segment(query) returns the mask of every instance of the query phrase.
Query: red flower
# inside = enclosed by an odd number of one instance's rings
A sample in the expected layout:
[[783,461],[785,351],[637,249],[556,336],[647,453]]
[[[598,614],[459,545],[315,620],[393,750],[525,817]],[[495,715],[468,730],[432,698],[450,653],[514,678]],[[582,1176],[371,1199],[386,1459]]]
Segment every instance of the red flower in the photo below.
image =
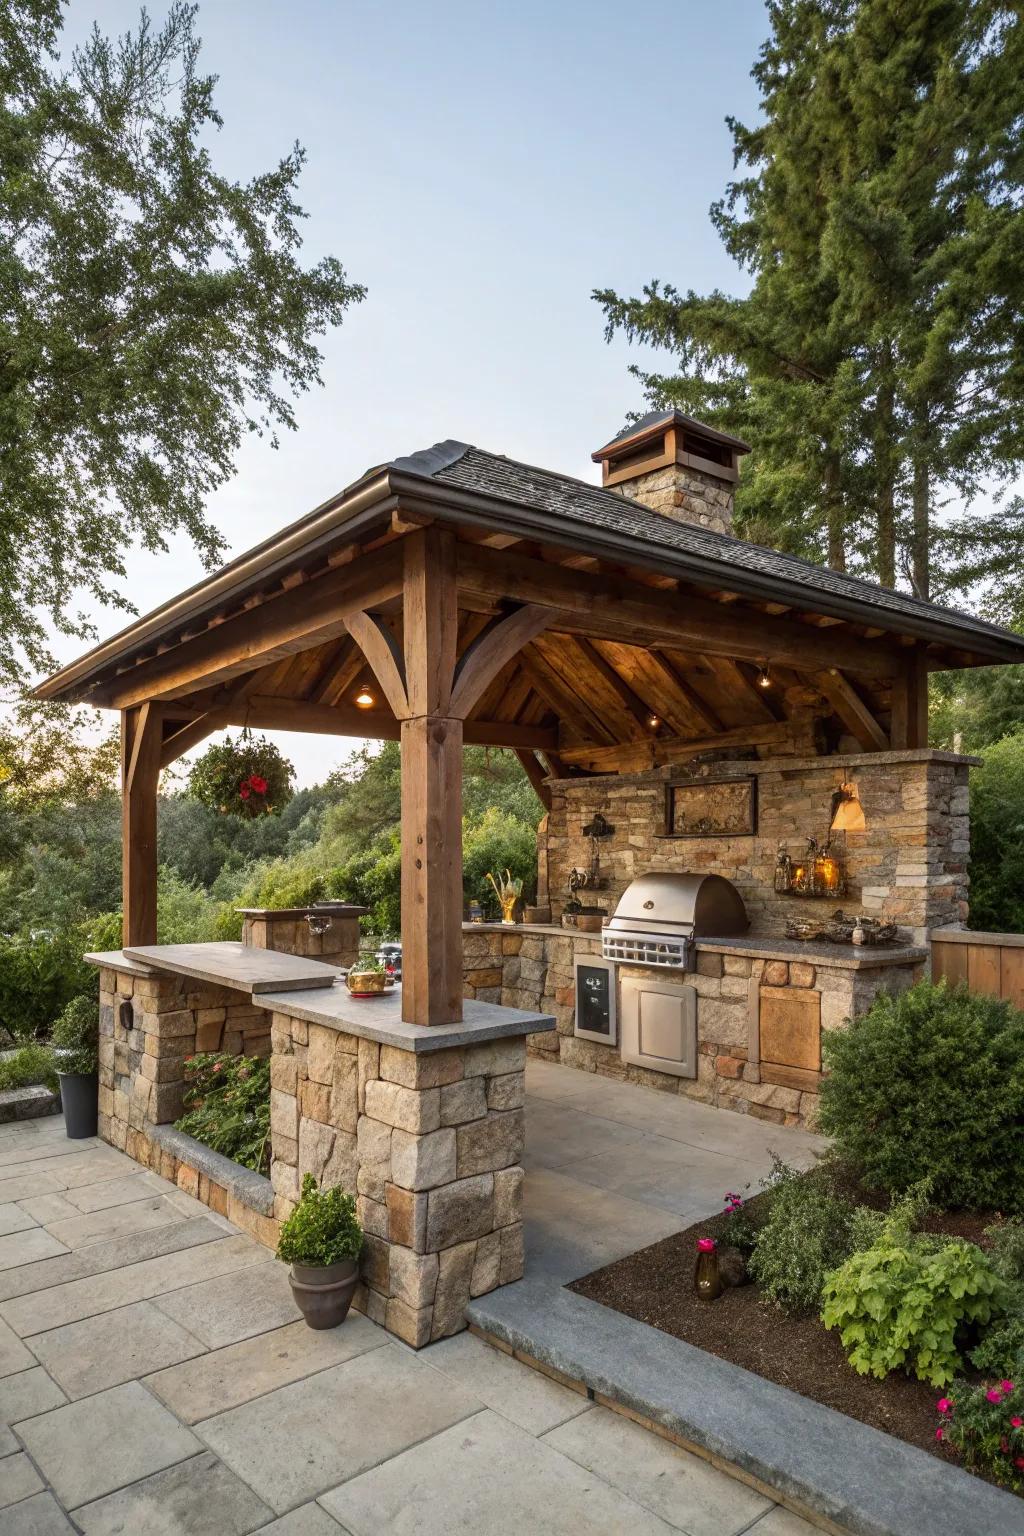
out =
[[266,779],[258,775],[253,774],[248,781],[252,791],[257,794],[262,795],[266,793],[268,786]]
[[240,788],[240,796],[243,800],[247,800],[250,796],[251,790],[248,782],[243,782]]

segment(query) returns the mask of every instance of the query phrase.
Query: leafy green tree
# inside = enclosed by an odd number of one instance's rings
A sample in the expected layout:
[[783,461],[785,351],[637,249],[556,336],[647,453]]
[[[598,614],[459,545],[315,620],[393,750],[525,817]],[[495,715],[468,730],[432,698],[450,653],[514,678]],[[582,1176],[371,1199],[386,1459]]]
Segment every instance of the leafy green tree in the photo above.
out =
[[983,750],[983,767],[971,771],[971,807],[970,924],[975,930],[1014,933],[1024,932],[1024,731],[1017,731]]
[[135,31],[113,42],[96,30],[65,66],[57,59],[64,13],[61,0],[4,0],[0,7],[0,486],[0,677],[16,683],[24,667],[47,668],[46,618],[65,634],[85,635],[90,628],[72,607],[77,590],[126,609],[124,551],[132,540],[159,551],[178,530],[189,535],[208,564],[216,561],[224,545],[203,511],[209,494],[230,476],[242,436],[294,427],[291,398],[320,380],[321,355],[314,340],[364,294],[333,257],[302,265],[296,187],[305,156],[296,145],[276,166],[244,183],[218,173],[209,144],[221,121],[214,104],[214,79],[200,72],[194,7],[175,0],[159,29],[143,11]]
[[[736,160],[743,170],[711,214],[729,252],[753,280],[748,296],[702,295],[652,283],[634,300],[599,290],[608,328],[675,354],[674,372],[636,372],[652,405],[672,404],[748,437],[758,446],[738,486],[737,523],[746,535],[843,567],[853,564],[893,586],[901,575],[924,596],[934,584],[963,586],[968,574],[955,544],[970,537],[962,527],[949,537],[932,526],[936,501],[951,490],[969,499],[990,476],[1011,476],[1024,459],[1021,431],[1022,345],[1022,164],[1019,127],[1024,111],[1024,26],[1018,8],[992,0],[924,0],[911,8],[897,0],[775,0],[769,7],[771,33],[752,72],[761,92],[762,121],[752,130],[730,119]],[[1014,547],[1003,537],[995,552],[1020,563]]]

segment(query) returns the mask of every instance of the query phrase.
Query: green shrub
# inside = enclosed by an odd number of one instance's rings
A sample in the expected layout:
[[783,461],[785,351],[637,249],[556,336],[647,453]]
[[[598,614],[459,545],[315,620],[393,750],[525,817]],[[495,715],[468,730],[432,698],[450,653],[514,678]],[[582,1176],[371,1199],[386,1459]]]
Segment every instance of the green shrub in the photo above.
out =
[[307,1173],[303,1178],[300,1202],[289,1218],[282,1224],[276,1255],[284,1262],[301,1265],[327,1267],[343,1260],[359,1258],[364,1235],[357,1217],[354,1196],[337,1188],[320,1191],[313,1176]]
[[981,1248],[964,1240],[909,1236],[899,1220],[889,1224],[871,1248],[854,1253],[825,1280],[821,1318],[826,1328],[838,1328],[849,1361],[859,1373],[883,1377],[902,1366],[938,1388],[951,1381],[961,1363],[954,1338],[961,1323],[986,1323],[1003,1308],[1006,1290]]
[[1012,733],[984,748],[982,767],[972,770],[970,794],[971,826],[970,900],[972,925],[980,931],[1018,933],[1024,930],[1024,732],[1019,725]]
[[1012,1219],[986,1229],[986,1235],[990,1241],[989,1259],[995,1272],[1006,1285],[1010,1296],[1007,1314],[986,1330],[979,1344],[970,1354],[971,1363],[979,1370],[1005,1377],[1014,1374],[1024,1376],[1024,1221]]
[[94,998],[79,996],[69,1003],[54,1025],[51,1041],[54,1050],[60,1053],[56,1060],[57,1071],[72,1074],[89,1074],[98,1071],[98,1005]]
[[806,1173],[789,1167],[775,1156],[769,1191],[767,1217],[759,1230],[749,1263],[750,1274],[759,1282],[763,1295],[789,1312],[804,1313],[818,1310],[826,1273],[838,1266],[851,1250],[849,1231],[854,1206],[837,1192],[834,1166],[826,1161]]
[[266,1172],[269,1164],[270,1094],[270,1060],[204,1052],[185,1059],[184,1113],[175,1124],[178,1129],[236,1163],[260,1172]]
[[1024,1386],[1009,1379],[974,1386],[963,1381],[956,1383],[951,1397],[941,1399],[938,1406],[943,1418],[936,1435],[953,1449],[966,1467],[991,1475],[997,1483],[1018,1493],[1024,1493]]
[[57,1082],[52,1050],[43,1044],[31,1043],[23,1046],[10,1057],[0,1061],[0,1091],[42,1084],[55,1091]]
[[81,957],[90,946],[90,934],[86,928],[73,928],[0,940],[0,1027],[19,1040],[29,1040],[47,1035],[54,1020],[76,995],[98,996],[98,977],[95,968],[85,963]]
[[1024,1016],[1002,1001],[924,982],[896,997],[879,995],[868,1012],[846,1029],[826,1032],[822,1040],[828,1074],[822,1084],[820,1123],[842,1155],[858,1166],[867,1185],[898,1193],[928,1177],[935,1201],[942,1207],[1024,1211]]

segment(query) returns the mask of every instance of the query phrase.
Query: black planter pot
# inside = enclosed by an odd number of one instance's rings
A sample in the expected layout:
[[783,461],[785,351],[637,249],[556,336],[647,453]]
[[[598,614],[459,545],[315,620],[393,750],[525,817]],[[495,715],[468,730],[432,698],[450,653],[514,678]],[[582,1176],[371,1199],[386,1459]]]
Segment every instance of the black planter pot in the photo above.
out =
[[79,1074],[58,1072],[61,1099],[65,1118],[67,1136],[71,1139],[89,1138],[97,1135],[98,1121],[98,1073]]
[[344,1322],[358,1281],[358,1264],[356,1260],[348,1259],[326,1267],[293,1264],[289,1276],[293,1296],[308,1326],[314,1329],[332,1328]]

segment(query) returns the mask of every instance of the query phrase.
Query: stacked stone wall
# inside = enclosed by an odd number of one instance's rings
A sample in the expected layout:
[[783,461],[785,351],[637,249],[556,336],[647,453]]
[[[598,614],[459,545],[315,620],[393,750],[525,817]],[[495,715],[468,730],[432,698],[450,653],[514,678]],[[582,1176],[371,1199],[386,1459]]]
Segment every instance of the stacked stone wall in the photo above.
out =
[[684,465],[673,463],[612,487],[628,498],[640,502],[654,510],[675,519],[726,534],[732,534],[733,489],[730,482]]
[[[606,776],[554,781],[545,837],[551,903],[556,920],[564,909],[571,868],[588,866],[592,849],[583,829],[599,811],[616,830],[598,848],[605,887],[587,896],[610,914],[634,877],[651,870],[714,873],[730,878],[744,897],[753,936],[781,937],[789,920],[824,915],[841,906],[898,923],[906,938],[923,943],[931,927],[960,926],[967,922],[969,837],[967,763],[935,754],[878,754],[876,758],[822,759],[820,763],[716,762],[634,776]],[[847,861],[849,893],[830,902],[775,894],[773,878],[779,843],[798,855],[811,835],[822,839],[828,832],[832,793],[846,780],[855,782],[867,824],[862,832],[836,834],[835,843]],[[752,776],[757,780],[758,817],[756,835],[688,838],[664,837],[666,783]]]

